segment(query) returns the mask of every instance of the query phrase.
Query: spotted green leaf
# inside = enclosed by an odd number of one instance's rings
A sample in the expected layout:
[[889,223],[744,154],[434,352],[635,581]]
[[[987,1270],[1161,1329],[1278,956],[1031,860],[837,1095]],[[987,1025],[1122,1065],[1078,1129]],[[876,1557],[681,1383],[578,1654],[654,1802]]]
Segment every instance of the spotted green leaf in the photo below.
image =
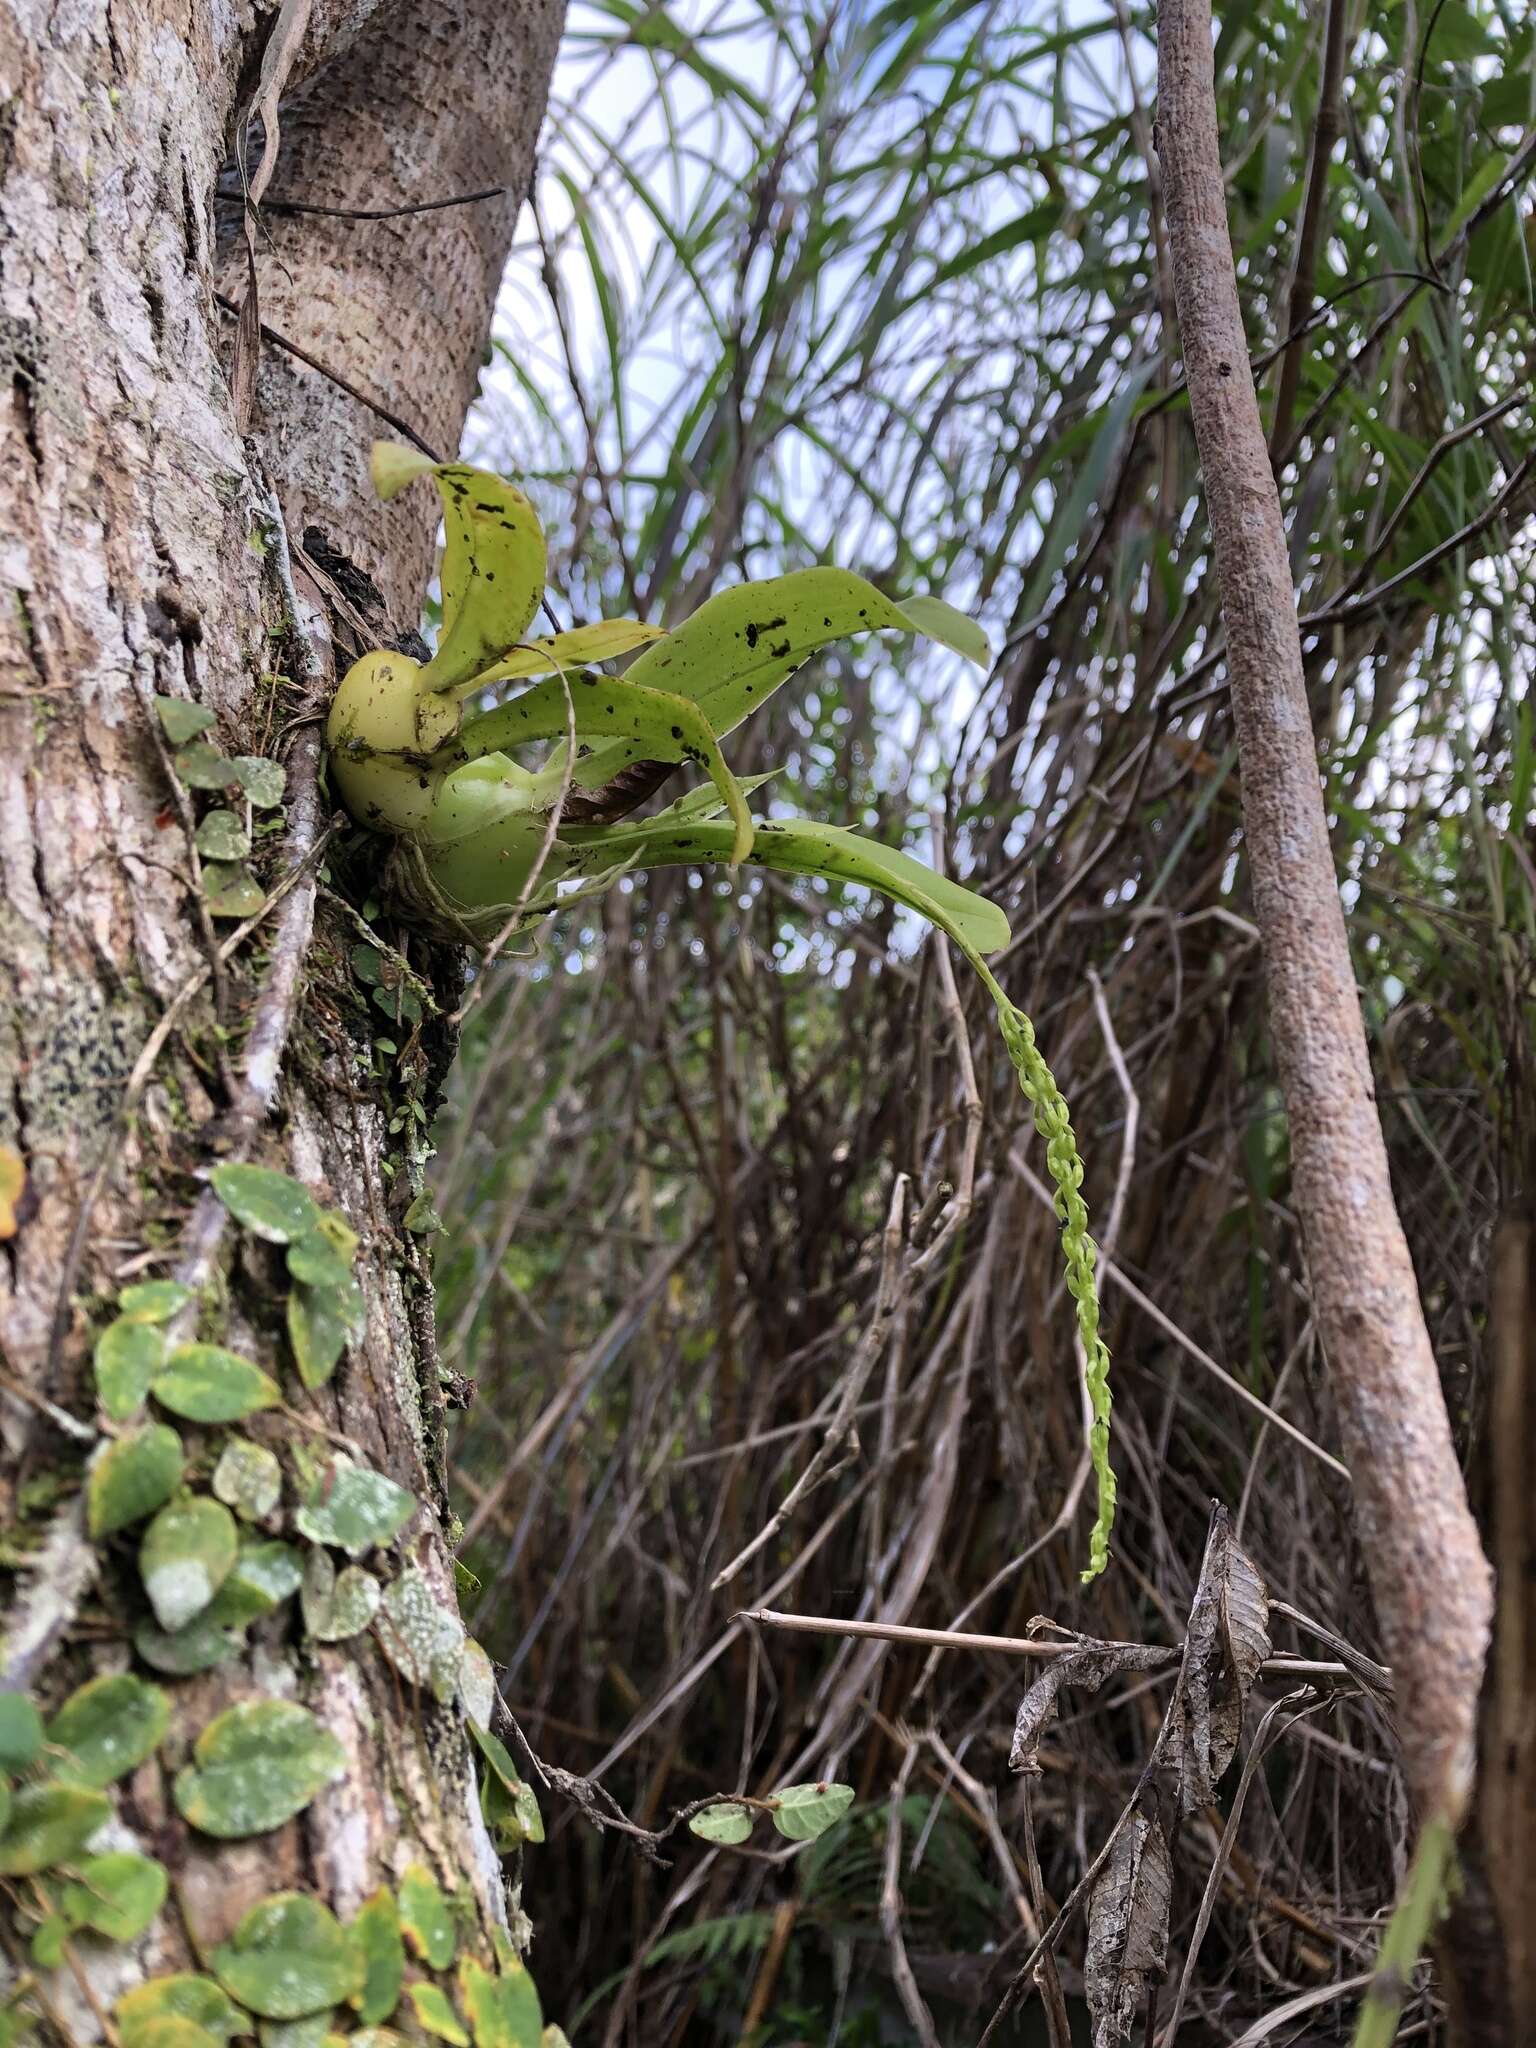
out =
[[52,1746],[68,1752],[67,1777],[100,1789],[134,1769],[158,1747],[169,1726],[170,1701],[163,1689],[126,1672],[98,1677],[79,1688],[64,1703],[49,1724],[47,1739]]
[[292,1177],[268,1168],[238,1163],[225,1163],[215,1167],[209,1177],[216,1193],[237,1221],[263,1240],[284,1245],[305,1238],[318,1227],[320,1212],[310,1193]]
[[377,1636],[387,1657],[408,1684],[429,1689],[445,1705],[456,1695],[463,1630],[456,1616],[441,1604],[424,1572],[413,1565],[401,1573],[384,1594],[375,1624]]
[[216,722],[214,714],[202,706],[177,698],[156,694],[155,706],[165,736],[173,747],[184,747]]
[[464,1710],[471,1723],[487,1729],[493,1716],[496,1698],[494,1668],[483,1646],[472,1638],[466,1638],[461,1652],[459,1678],[459,1688]]
[[412,1863],[404,1873],[399,1884],[399,1922],[404,1939],[415,1955],[431,1969],[444,1970],[452,1964],[456,1947],[456,1937],[451,1912],[442,1892],[431,1872],[421,1863]]
[[707,1808],[691,1817],[688,1822],[689,1831],[705,1841],[736,1846],[749,1838],[753,1825],[753,1815],[750,1809],[736,1802],[727,1802]]
[[218,1667],[234,1658],[244,1646],[244,1628],[230,1626],[215,1619],[211,1607],[177,1632],[165,1632],[148,1621],[141,1622],[134,1633],[134,1648],[143,1662],[166,1675],[184,1677]]
[[117,1942],[135,1941],[148,1927],[163,1906],[168,1890],[167,1872],[159,1862],[131,1852],[115,1851],[86,1859],[77,1866],[74,1880],[63,1889],[59,1910],[69,1926],[87,1928]]
[[214,1470],[211,1483],[214,1494],[242,1520],[254,1523],[262,1520],[277,1506],[281,1493],[281,1468],[277,1457],[264,1446],[242,1437],[232,1437],[225,1444]]
[[41,1872],[76,1855],[112,1815],[111,1803],[102,1792],[86,1785],[56,1781],[23,1786],[15,1793],[11,1811],[0,1839],[0,1876],[24,1876]]
[[352,1277],[352,1254],[344,1255],[325,1232],[317,1230],[304,1239],[289,1246],[286,1255],[287,1270],[292,1278],[310,1287],[335,1290],[346,1289]]
[[307,1635],[322,1643],[348,1640],[365,1630],[378,1610],[382,1593],[377,1581],[359,1567],[348,1565],[338,1575],[327,1551],[318,1545],[310,1551],[304,1570],[301,1601]]
[[244,919],[254,915],[265,901],[265,892],[252,874],[242,866],[210,863],[203,868],[203,895],[209,911],[215,918]]
[[289,2021],[262,2021],[259,2030],[261,2048],[323,2048],[334,2016],[333,2009],[327,2009],[303,2018]]
[[162,1330],[143,1320],[121,1314],[102,1331],[94,1347],[93,1361],[98,1400],[105,1414],[115,1421],[125,1420],[142,1409],[154,1374],[164,1359],[164,1336]]
[[484,1793],[500,1792],[501,1797],[482,1797],[482,1811],[503,1852],[521,1842],[541,1843],[545,1838],[542,1818],[534,1791],[519,1775],[511,1757],[502,1742],[486,1728],[470,1720],[470,1732],[490,1768]]
[[347,1344],[358,1340],[363,1326],[363,1300],[356,1280],[348,1273],[321,1286],[296,1284],[288,1295],[286,1320],[290,1344],[301,1379],[312,1390],[328,1382]]
[[230,1939],[213,1950],[211,1964],[221,1985],[235,2000],[264,2019],[295,2020],[349,2000],[361,1982],[362,1962],[356,1945],[324,1905],[305,1895],[290,1892],[272,1895],[251,1909],[239,1923]]
[[508,1959],[494,1976],[472,1957],[465,1957],[458,1971],[461,2006],[471,2026],[475,2048],[540,2048],[542,2016],[537,1990],[527,1969],[518,1959]]
[[[178,1809],[192,1826],[221,1839],[239,1839],[271,1830],[308,1806],[318,1793],[345,1773],[346,1759],[341,1744],[307,1709],[286,1700],[262,1699],[242,1702],[220,1714],[204,1728],[193,1748],[192,1762],[177,1775],[173,1790]],[[266,2017],[297,2017],[302,2015],[267,2013]]]
[[231,764],[240,788],[254,809],[262,810],[275,808],[282,802],[286,788],[286,770],[281,763],[259,756],[240,755],[233,757]]
[[841,1818],[854,1801],[854,1788],[848,1785],[826,1782],[793,1785],[779,1789],[774,1796],[772,1817],[774,1828],[789,1840],[800,1841],[815,1839]]
[[232,811],[217,809],[204,816],[194,837],[197,850],[204,860],[214,862],[240,862],[248,856],[251,846],[250,836],[241,821]]
[[238,1550],[238,1532],[233,1518],[223,1504],[204,1497],[190,1497],[163,1507],[150,1523],[139,1546],[139,1571],[160,1628],[170,1634],[180,1629],[208,1607],[234,1565]]
[[152,2027],[169,2020],[185,2022],[218,2041],[253,2032],[250,2020],[211,1979],[187,1972],[153,1978],[120,1997],[113,2011],[124,2048],[195,2048],[195,2044],[143,2038]]
[[300,1554],[295,1547],[278,1540],[243,1542],[232,1568],[205,1618],[214,1625],[239,1627],[273,1612],[300,1588],[303,1568]]
[[132,1284],[123,1289],[118,1299],[119,1316],[131,1321],[149,1324],[160,1324],[168,1321],[195,1298],[192,1290],[173,1280],[155,1280]]
[[375,1547],[391,1542],[407,1524],[418,1505],[415,1496],[379,1472],[354,1462],[346,1453],[338,1452],[318,1471],[294,1521],[299,1532],[314,1543],[332,1545],[356,1560]]
[[173,767],[178,778],[186,787],[213,790],[223,789],[235,784],[236,774],[232,764],[219,748],[203,740],[194,739],[191,743],[179,749],[173,758]]
[[184,1419],[205,1424],[236,1422],[280,1403],[281,1393],[275,1381],[252,1362],[213,1344],[193,1343],[174,1348],[150,1385],[156,1401]]
[[128,1433],[109,1446],[92,1466],[87,1489],[88,1525],[91,1536],[96,1540],[138,1522],[162,1506],[180,1485],[185,1463],[181,1439],[171,1427],[157,1424]]
[[353,1920],[351,1930],[363,1963],[362,1983],[351,2000],[364,2027],[373,2027],[390,2017],[398,2003],[404,1978],[405,1954],[395,1900],[387,1888],[380,1888],[364,1903]]

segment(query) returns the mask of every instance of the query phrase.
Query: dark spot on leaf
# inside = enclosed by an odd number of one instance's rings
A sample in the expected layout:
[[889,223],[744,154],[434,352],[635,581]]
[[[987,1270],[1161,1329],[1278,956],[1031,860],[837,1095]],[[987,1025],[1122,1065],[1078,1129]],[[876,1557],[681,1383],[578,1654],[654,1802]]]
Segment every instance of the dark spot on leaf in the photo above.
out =
[[781,659],[790,655],[792,643],[787,640],[779,645],[770,649],[771,655],[776,659]]

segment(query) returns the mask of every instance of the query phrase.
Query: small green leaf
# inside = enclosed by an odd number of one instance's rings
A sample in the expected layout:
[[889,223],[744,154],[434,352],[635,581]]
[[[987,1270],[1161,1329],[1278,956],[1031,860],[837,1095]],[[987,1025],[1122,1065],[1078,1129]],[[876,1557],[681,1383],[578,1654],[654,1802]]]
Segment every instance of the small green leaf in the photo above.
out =
[[133,1284],[123,1289],[118,1300],[118,1316],[137,1323],[160,1324],[168,1321],[195,1298],[192,1290],[173,1280],[156,1280]]
[[230,1940],[212,1951],[212,1967],[225,1990],[248,2009],[266,2019],[293,2020],[328,2009],[350,1998],[359,1986],[362,1966],[359,1950],[326,1907],[308,1896],[281,1892],[254,1906],[241,1920]]
[[850,1785],[824,1782],[806,1783],[782,1788],[774,1795],[772,1819],[777,1832],[791,1840],[800,1841],[815,1839],[841,1818],[854,1801],[854,1789]]
[[451,2048],[470,2048],[470,2037],[461,2024],[445,1994],[434,1984],[413,1981],[407,1988],[407,1994],[419,2024],[424,2031],[449,2043]]
[[919,595],[903,600],[897,608],[917,633],[950,649],[984,670],[991,669],[992,651],[986,634],[971,618],[936,596]]
[[542,2016],[537,1990],[527,1969],[519,1960],[511,1959],[494,1976],[472,1957],[465,1957],[458,1972],[461,2003],[473,2032],[475,2048],[540,2048]]
[[201,822],[195,836],[196,849],[205,860],[213,862],[241,862],[250,854],[251,839],[240,819],[232,811],[217,809],[207,814]]
[[144,2041],[139,2037],[150,2027],[168,2019],[186,2022],[219,2041],[254,2032],[249,2019],[211,1979],[187,1973],[155,1978],[134,1988],[118,2000],[114,2012],[124,2048],[184,2048],[181,2043]]
[[493,1716],[496,1698],[494,1668],[488,1655],[480,1643],[467,1637],[460,1652],[459,1689],[465,1713],[471,1722],[487,1729]]
[[278,1459],[269,1449],[246,1438],[236,1436],[227,1441],[216,1465],[211,1482],[214,1495],[246,1522],[255,1523],[264,1519],[277,1505],[281,1495],[281,1469]]
[[254,809],[262,810],[276,808],[283,800],[286,787],[286,770],[282,764],[264,757],[241,755],[233,758],[231,765],[242,791]]
[[363,1981],[351,2000],[364,2027],[374,2027],[391,2016],[398,2003],[404,1978],[405,1954],[395,1900],[388,1890],[381,1887],[364,1903],[353,1920],[351,1931],[363,1961]]
[[401,1878],[399,1888],[399,1922],[406,1942],[417,1957],[433,1970],[445,1970],[452,1964],[456,1948],[456,1937],[452,1917],[443,1894],[431,1872],[420,1863],[411,1863]]
[[57,1969],[63,1962],[67,1943],[73,1930],[69,1921],[62,1911],[53,1911],[35,1929],[30,1944],[30,1957],[36,1966],[43,1969]]
[[69,1753],[69,1767],[60,1774],[100,1789],[134,1769],[158,1747],[169,1726],[170,1702],[164,1690],[128,1673],[101,1676],[84,1684],[66,1700],[48,1726],[48,1743]]
[[0,1876],[25,1876],[46,1870],[78,1853],[95,1833],[112,1817],[111,1803],[100,1790],[60,1781],[23,1786],[15,1795],[9,1819],[0,1838]]
[[425,1574],[413,1565],[402,1572],[384,1594],[375,1629],[385,1654],[409,1685],[428,1688],[445,1705],[455,1696],[463,1631],[457,1617],[439,1603]]
[[347,1343],[356,1341],[362,1331],[363,1307],[361,1291],[349,1273],[341,1284],[322,1287],[296,1285],[287,1297],[287,1331],[297,1367],[305,1386],[315,1390],[329,1380]]
[[244,1647],[244,1628],[228,1626],[215,1618],[211,1608],[175,1633],[166,1633],[147,1620],[139,1624],[134,1635],[135,1649],[141,1660],[165,1675],[183,1677],[213,1669],[231,1660]]
[[79,1865],[76,1879],[65,1887],[60,1901],[62,1915],[71,1926],[87,1928],[117,1942],[135,1941],[148,1927],[163,1906],[168,1890],[167,1872],[159,1862],[131,1852],[114,1851],[87,1859]]
[[42,1720],[37,1707],[24,1695],[14,1692],[0,1693],[0,1772],[14,1773],[23,1770],[35,1760],[43,1745],[44,1735]]
[[309,1236],[319,1226],[320,1212],[310,1193],[294,1178],[268,1168],[227,1162],[214,1168],[210,1176],[214,1191],[238,1222],[266,1241],[286,1245]]
[[418,476],[429,472],[435,467],[431,457],[398,444],[379,440],[371,445],[369,465],[371,480],[376,493],[382,501],[388,501]]
[[736,1801],[708,1807],[688,1820],[689,1831],[704,1840],[727,1845],[736,1845],[748,1839],[753,1828],[753,1815],[750,1809]]
[[416,1235],[424,1236],[444,1233],[445,1226],[436,1209],[432,1190],[427,1188],[413,1200],[404,1213],[402,1220],[405,1228]]
[[88,1528],[93,1539],[99,1539],[140,1520],[162,1506],[181,1483],[185,1463],[181,1439],[171,1427],[156,1424],[125,1435],[109,1446],[92,1466],[88,1483]]
[[323,1231],[318,1230],[303,1240],[289,1246],[286,1255],[287,1268],[291,1277],[304,1285],[321,1290],[346,1290],[352,1281],[352,1257],[342,1255]]
[[352,948],[349,956],[353,972],[359,981],[371,989],[383,984],[383,961],[381,952],[376,946],[360,944]]
[[221,1503],[202,1497],[189,1497],[162,1508],[144,1533],[139,1552],[139,1571],[160,1628],[172,1634],[208,1607],[234,1565],[238,1549],[238,1533],[233,1518]]
[[173,757],[173,767],[178,778],[186,787],[213,790],[227,788],[236,782],[236,771],[230,761],[217,746],[195,739],[191,744],[184,746]]
[[322,2048],[334,2017],[334,2009],[328,2009],[294,2021],[262,2021],[259,2030],[262,2048]]
[[292,1545],[276,1540],[243,1543],[230,1573],[207,1612],[207,1619],[215,1625],[243,1627],[250,1621],[272,1613],[300,1587],[303,1569],[299,1552]]
[[151,1379],[162,1362],[164,1351],[163,1331],[142,1320],[120,1315],[103,1330],[95,1343],[93,1361],[98,1400],[104,1412],[114,1420],[125,1420],[143,1407]]
[[533,1788],[521,1779],[505,1746],[487,1729],[471,1720],[470,1731],[489,1767],[482,1784],[481,1811],[499,1852],[505,1854],[524,1843],[542,1843],[545,1838],[542,1817]]
[[314,1543],[335,1546],[355,1560],[398,1536],[418,1507],[415,1496],[379,1472],[355,1463],[346,1453],[338,1452],[318,1470],[305,1501],[294,1517],[298,1531]]
[[202,706],[177,698],[156,694],[155,705],[165,736],[173,747],[184,747],[216,722],[214,714]]
[[157,1402],[185,1419],[206,1424],[236,1422],[282,1401],[276,1381],[251,1362],[215,1345],[196,1343],[176,1347],[152,1381],[151,1389]]
[[265,893],[258,881],[244,867],[210,863],[203,868],[203,895],[209,911],[215,917],[241,919],[253,916],[265,902]]
[[[193,1748],[193,1760],[175,1779],[174,1794],[178,1809],[190,1824],[219,1839],[240,1839],[275,1828],[309,1805],[319,1792],[345,1773],[346,1757],[340,1742],[306,1709],[288,1701],[263,1699],[243,1702],[218,1715],[203,1730]],[[266,2017],[297,2017],[302,2015],[267,2012]]]
[[366,1629],[378,1610],[381,1594],[377,1581],[359,1567],[347,1565],[338,1576],[327,1551],[317,1545],[310,1553],[304,1569],[301,1601],[307,1635],[320,1642],[337,1642],[351,1639]]

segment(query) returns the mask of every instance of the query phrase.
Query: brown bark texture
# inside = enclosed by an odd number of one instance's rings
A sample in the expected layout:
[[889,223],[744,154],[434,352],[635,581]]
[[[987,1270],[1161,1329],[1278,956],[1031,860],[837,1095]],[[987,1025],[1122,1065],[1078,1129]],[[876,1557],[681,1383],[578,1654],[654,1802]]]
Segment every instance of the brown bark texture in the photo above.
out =
[[1227,663],[1240,752],[1246,845],[1266,965],[1269,1017],[1289,1121],[1294,1192],[1353,1485],[1354,1511],[1395,1679],[1405,1772],[1420,1814],[1463,1811],[1472,1779],[1479,1685],[1490,1628],[1492,1582],[1470,1511],[1409,1254],[1394,1203],[1331,848],[1303,667],[1283,521],[1251,376],[1224,200],[1208,0],[1164,0],[1158,19],[1158,153],[1163,168],[1180,335],[1228,639]]
[[[318,734],[338,663],[417,626],[433,548],[431,505],[379,506],[365,467],[379,418],[329,377],[264,344],[247,437],[238,432],[228,376],[235,323],[217,302],[247,289],[238,171],[265,50],[285,36],[291,49],[271,196],[341,207],[388,206],[501,186],[491,201],[377,223],[272,212],[255,226],[262,319],[451,455],[480,372],[496,290],[543,115],[564,0],[322,0],[208,9],[153,0],[0,0],[0,988],[0,1145],[26,1172],[12,1230],[0,1244],[0,1688],[32,1690],[45,1711],[94,1673],[136,1669],[128,1633],[142,1607],[130,1542],[87,1543],[80,1503],[85,1470],[113,1433],[92,1391],[91,1346],[125,1283],[178,1276],[200,1295],[174,1329],[242,1352],[281,1381],[285,1405],[240,1425],[290,1467],[275,1531],[290,1526],[293,1448],[346,1446],[419,1500],[388,1566],[416,1565],[455,1612],[428,1262],[401,1218],[421,1180],[423,1120],[452,1048],[432,1011],[388,1059],[372,1048],[385,1026],[348,964],[364,929],[314,858],[329,817]],[[330,1647],[303,1638],[291,1600],[223,1667],[173,1682],[171,1734],[115,1791],[119,1824],[169,1869],[173,1901],[138,1942],[93,1948],[85,1979],[61,1970],[48,1995],[73,2039],[97,2039],[110,2001],[145,1975],[192,1967],[256,1899],[291,1886],[347,1915],[412,1861],[460,1892],[479,1935],[524,1922],[482,1820],[463,1711],[404,1685],[369,1634]],[[342,1743],[348,1770],[297,1818],[252,1840],[219,1843],[183,1824],[170,1785],[197,1732],[231,1702],[275,1695],[305,1704]],[[366,1324],[327,1386],[306,1392],[284,1347],[282,1254],[238,1229],[206,1185],[210,1167],[234,1159],[289,1172],[355,1229]],[[191,829],[206,801],[174,778],[152,700],[158,693],[206,706],[223,751],[283,760],[288,797],[252,856],[259,884],[287,890],[250,933],[205,911]],[[381,935],[452,999],[459,967],[387,925]],[[203,1492],[219,1438],[181,1424]],[[0,1971],[19,1965],[18,1931],[0,1927]]]

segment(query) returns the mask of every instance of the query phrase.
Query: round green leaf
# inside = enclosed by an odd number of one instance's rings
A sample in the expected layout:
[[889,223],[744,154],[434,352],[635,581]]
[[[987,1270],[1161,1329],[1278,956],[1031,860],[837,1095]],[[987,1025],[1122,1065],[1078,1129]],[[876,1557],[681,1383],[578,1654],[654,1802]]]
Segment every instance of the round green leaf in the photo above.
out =
[[187,787],[203,789],[222,789],[233,785],[238,780],[233,765],[220,749],[206,741],[194,740],[175,754],[173,763],[176,775]]
[[99,1790],[83,1785],[53,1781],[22,1787],[15,1795],[7,1825],[0,1835],[0,1875],[17,1876],[36,1874],[75,1855],[113,1814],[110,1801]]
[[823,1781],[783,1787],[774,1796],[773,1823],[778,1832],[790,1840],[800,1841],[815,1839],[840,1818],[854,1801],[854,1790],[852,1786]]
[[150,2029],[170,2020],[194,2026],[201,2033],[219,2041],[254,2032],[250,2020],[211,1979],[187,1973],[152,1979],[123,1995],[113,2010],[124,2048],[198,2048],[198,2044],[170,2039],[144,2039]]
[[[265,1699],[237,1704],[208,1723],[193,1748],[193,1762],[177,1775],[173,1793],[179,1810],[193,1827],[222,1839],[238,1839],[268,1831],[305,1809],[319,1792],[345,1773],[346,1759],[340,1742],[306,1709],[287,1701]],[[297,2008],[291,2012],[265,2011],[266,2018],[302,2017]]]
[[153,1668],[170,1676],[190,1676],[222,1665],[238,1654],[244,1645],[244,1629],[219,1622],[209,1609],[174,1634],[163,1631],[147,1620],[135,1630],[134,1643],[138,1656]]
[[233,1998],[265,2019],[292,2020],[325,2010],[351,1997],[360,1984],[362,1972],[360,1952],[326,1907],[310,1897],[294,1893],[280,1893],[261,1902],[243,1917],[230,1940],[214,1950],[211,1963],[220,1982]]
[[201,706],[179,698],[156,694],[156,708],[164,734],[173,747],[183,747],[214,724],[215,718],[212,712]]
[[425,1573],[413,1565],[400,1574],[384,1594],[375,1629],[386,1656],[409,1685],[429,1688],[443,1704],[451,1700],[457,1691],[459,1658],[463,1639],[463,1629],[456,1616],[440,1604]]
[[206,861],[235,862],[244,860],[250,851],[251,843],[249,835],[240,819],[232,811],[217,809],[206,815],[199,826],[195,836],[196,849]]
[[241,755],[233,758],[231,763],[242,791],[254,809],[272,809],[282,802],[286,785],[286,771],[282,764],[264,757]]
[[146,1320],[120,1315],[101,1332],[94,1347],[94,1372],[98,1397],[103,1411],[114,1420],[122,1420],[136,1413],[143,1405],[154,1373],[163,1362],[164,1338],[162,1331]]
[[209,863],[203,869],[203,888],[205,901],[210,912],[215,917],[239,919],[254,916],[265,900],[265,892],[253,876],[243,867]]
[[[165,2013],[137,2021],[130,2032],[122,2032],[123,2048],[217,2048],[221,2037],[190,2019],[174,2013]],[[147,1990],[154,1989],[161,1982],[177,1982],[181,1979],[165,1979],[140,1988]],[[254,2030],[247,2021],[242,2030],[248,2033]]]
[[48,1914],[35,1929],[30,1944],[30,1955],[34,1964],[43,1969],[57,1969],[63,1964],[66,1944],[74,1928],[61,1910]]
[[286,1255],[288,1273],[297,1281],[319,1290],[344,1291],[353,1277],[351,1256],[343,1255],[323,1231],[317,1230],[308,1237],[289,1246]]
[[238,1221],[259,1237],[276,1244],[287,1244],[307,1237],[318,1227],[320,1213],[312,1197],[301,1184],[288,1175],[258,1166],[228,1163],[213,1168],[210,1178],[216,1194]]
[[116,1942],[135,1941],[148,1927],[163,1906],[168,1890],[167,1873],[159,1862],[134,1853],[118,1851],[88,1858],[79,1865],[77,1878],[66,1886],[59,1901],[63,1917],[74,1927],[88,1928]]
[[377,1582],[358,1566],[346,1566],[339,1576],[326,1550],[318,1546],[312,1549],[304,1569],[301,1599],[306,1631],[311,1638],[324,1642],[345,1641],[361,1633],[372,1620],[380,1604],[381,1590]]
[[218,1626],[241,1626],[273,1612],[299,1588],[304,1573],[300,1554],[294,1546],[276,1540],[243,1543],[225,1582],[207,1612],[207,1619]]
[[181,1483],[184,1467],[183,1445],[175,1430],[162,1424],[128,1433],[109,1446],[92,1466],[88,1486],[88,1528],[96,1540],[141,1520],[165,1503]]
[[67,1699],[48,1726],[48,1742],[70,1753],[67,1774],[71,1779],[101,1788],[134,1769],[158,1747],[169,1725],[170,1703],[165,1691],[129,1673],[102,1676],[85,1684]]
[[281,1494],[281,1468],[277,1457],[267,1448],[243,1437],[233,1437],[227,1441],[216,1465],[211,1482],[214,1495],[243,1520],[254,1523],[263,1520],[277,1505]]
[[380,1887],[363,1905],[352,1922],[351,1931],[363,1962],[363,1980],[352,2001],[363,2026],[372,2027],[389,2018],[398,2004],[404,1976],[405,1954],[395,1900],[388,1890]]
[[494,1668],[483,1646],[472,1638],[466,1638],[461,1652],[459,1676],[459,1689],[465,1712],[470,1722],[487,1729],[493,1716],[496,1698]]
[[753,1811],[738,1803],[731,1802],[712,1806],[691,1817],[688,1822],[690,1832],[707,1841],[735,1846],[749,1838],[753,1826]]
[[276,1383],[255,1364],[215,1345],[196,1343],[176,1347],[152,1381],[151,1389],[157,1401],[184,1419],[207,1424],[241,1421],[251,1414],[279,1404],[282,1396]]
[[259,2030],[262,2048],[322,2048],[334,2016],[333,2009],[327,2009],[301,2019],[289,2021],[262,2021]]
[[140,1574],[159,1626],[172,1634],[206,1609],[233,1567],[238,1551],[238,1532],[232,1516],[222,1504],[204,1497],[191,1497],[162,1508],[143,1535],[139,1555]]
[[195,1298],[192,1290],[170,1279],[136,1283],[123,1289],[118,1300],[119,1315],[132,1321],[150,1324],[160,1324],[168,1321]]
[[43,1744],[43,1724],[38,1710],[31,1700],[18,1692],[0,1692],[0,1772],[16,1772],[24,1769],[35,1760]]
[[380,1473],[357,1463],[339,1451],[318,1473],[294,1519],[298,1531],[314,1543],[333,1545],[355,1559],[398,1536],[418,1506],[414,1495]]

